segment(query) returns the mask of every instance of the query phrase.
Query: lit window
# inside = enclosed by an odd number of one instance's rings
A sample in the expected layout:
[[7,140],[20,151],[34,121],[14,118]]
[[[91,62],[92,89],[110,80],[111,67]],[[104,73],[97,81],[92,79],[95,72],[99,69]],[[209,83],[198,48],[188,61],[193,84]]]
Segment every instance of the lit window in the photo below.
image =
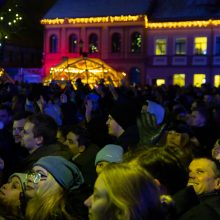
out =
[[93,35],[92,33],[89,37],[89,52],[92,53],[97,53],[99,51],[98,48],[98,36],[97,35],[93,33]]
[[196,37],[194,40],[194,55],[206,55],[207,53],[207,37]]
[[158,86],[165,85],[165,79],[157,79],[156,82],[157,87]]
[[204,74],[194,74],[194,78],[193,85],[196,87],[201,87],[202,84],[206,83],[206,75]]
[[140,53],[141,51],[142,38],[140,33],[136,32],[134,32],[131,36],[131,53]]
[[75,34],[71,34],[73,35],[70,35],[69,40],[69,52],[72,53],[76,52],[77,50],[78,40],[76,35]]
[[173,84],[176,85],[181,86],[179,87],[185,86],[185,74],[174,74],[173,77]]
[[58,43],[57,36],[56,35],[52,35],[50,38],[50,45],[49,43],[50,47],[50,50],[49,48],[50,53],[56,53],[57,51],[57,47]]
[[186,55],[186,38],[176,38],[175,41],[175,54],[178,55]]
[[215,55],[219,56],[220,54],[220,36],[218,36],[216,37],[215,46]]
[[215,87],[219,87],[220,85],[220,75],[215,75],[214,78],[214,85]]
[[112,36],[112,53],[119,53],[121,50],[121,35],[118,33],[114,33]]
[[155,55],[166,55],[167,51],[166,52],[167,48],[166,49],[167,45],[167,40],[164,38],[159,38],[161,39],[156,39],[155,44]]

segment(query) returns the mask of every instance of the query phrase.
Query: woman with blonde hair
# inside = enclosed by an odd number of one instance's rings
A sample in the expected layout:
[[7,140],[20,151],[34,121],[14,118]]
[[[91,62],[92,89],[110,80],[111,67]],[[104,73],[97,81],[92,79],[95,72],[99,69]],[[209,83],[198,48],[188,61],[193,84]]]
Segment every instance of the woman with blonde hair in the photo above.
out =
[[94,192],[84,203],[89,209],[89,219],[92,220],[137,220],[147,219],[148,220],[159,220],[163,219],[160,202],[160,197],[158,188],[155,183],[152,177],[146,171],[139,167],[132,167],[127,164],[115,164],[113,163],[106,166],[103,170],[98,177],[94,186]]
[[57,219],[62,220],[68,220],[81,219],[76,209],[78,208],[76,204],[71,204],[70,200],[72,197],[74,201],[75,191],[83,184],[84,180],[80,171],[73,163],[59,156],[48,156],[42,158],[35,163],[31,172],[27,174],[27,179],[26,196],[28,200],[25,215],[25,219],[30,220],[46,220],[50,219],[53,220]]

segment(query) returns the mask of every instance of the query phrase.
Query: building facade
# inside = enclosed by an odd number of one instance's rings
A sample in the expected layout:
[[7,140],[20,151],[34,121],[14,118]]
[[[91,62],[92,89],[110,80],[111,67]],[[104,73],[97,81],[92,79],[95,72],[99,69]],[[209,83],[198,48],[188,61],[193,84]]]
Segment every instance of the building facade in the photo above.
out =
[[85,54],[91,57],[96,57],[101,59],[109,65],[119,71],[125,72],[130,83],[158,85],[165,84],[177,84],[181,86],[190,85],[200,86],[203,83],[209,83],[215,86],[220,86],[220,4],[215,0],[183,0],[181,3],[173,0],[143,0],[131,1],[100,0],[75,2],[70,0],[58,0],[56,4],[52,7],[41,21],[41,24],[45,26],[43,64],[44,74],[48,75],[51,67],[56,65],[62,61],[66,57],[73,58]]

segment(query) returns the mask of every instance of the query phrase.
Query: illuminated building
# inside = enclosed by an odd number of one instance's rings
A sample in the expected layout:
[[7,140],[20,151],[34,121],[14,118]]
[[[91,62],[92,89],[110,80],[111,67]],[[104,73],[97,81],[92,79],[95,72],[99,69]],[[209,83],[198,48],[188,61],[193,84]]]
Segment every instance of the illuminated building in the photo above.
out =
[[217,87],[220,83],[220,3],[216,0],[184,0],[180,1],[170,0],[117,0],[86,0],[82,1],[64,0],[58,0],[56,4],[51,8],[41,21],[41,24],[45,26],[44,41],[44,69],[45,75],[48,75],[52,66],[56,65],[62,61],[63,57],[74,58],[79,57],[83,52],[88,54],[89,57],[99,58],[118,71],[125,72],[128,78],[131,83],[148,84],[177,84],[181,86],[192,84],[198,86],[205,82],[211,83]]

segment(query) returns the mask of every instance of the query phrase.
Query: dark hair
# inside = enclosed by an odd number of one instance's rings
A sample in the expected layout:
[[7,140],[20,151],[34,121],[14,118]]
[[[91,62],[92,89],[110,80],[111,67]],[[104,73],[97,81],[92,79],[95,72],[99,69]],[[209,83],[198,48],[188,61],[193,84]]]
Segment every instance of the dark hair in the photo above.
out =
[[52,143],[56,140],[56,136],[58,128],[58,127],[55,121],[51,116],[41,113],[36,113],[38,114],[34,114],[29,117],[27,118],[29,119],[26,120],[35,125],[34,126],[33,131],[34,137],[37,137],[42,136],[43,138],[43,143],[47,145]]
[[23,112],[20,112],[14,115],[13,117],[13,121],[17,121],[23,119],[25,119],[32,115],[32,113],[27,111]]
[[148,171],[154,178],[158,179],[161,184],[166,187],[168,194],[173,194],[177,192],[181,189],[185,187],[187,182],[187,164],[185,160],[185,156],[183,151],[177,147],[151,147],[153,148],[143,150],[137,153],[135,158],[134,158],[129,161],[136,161],[138,165],[139,165]]
[[78,141],[79,145],[84,145],[86,147],[90,144],[90,140],[89,135],[86,129],[83,128],[79,126],[75,125],[73,126],[69,126],[67,129],[66,135],[70,132],[71,132],[78,136]]

